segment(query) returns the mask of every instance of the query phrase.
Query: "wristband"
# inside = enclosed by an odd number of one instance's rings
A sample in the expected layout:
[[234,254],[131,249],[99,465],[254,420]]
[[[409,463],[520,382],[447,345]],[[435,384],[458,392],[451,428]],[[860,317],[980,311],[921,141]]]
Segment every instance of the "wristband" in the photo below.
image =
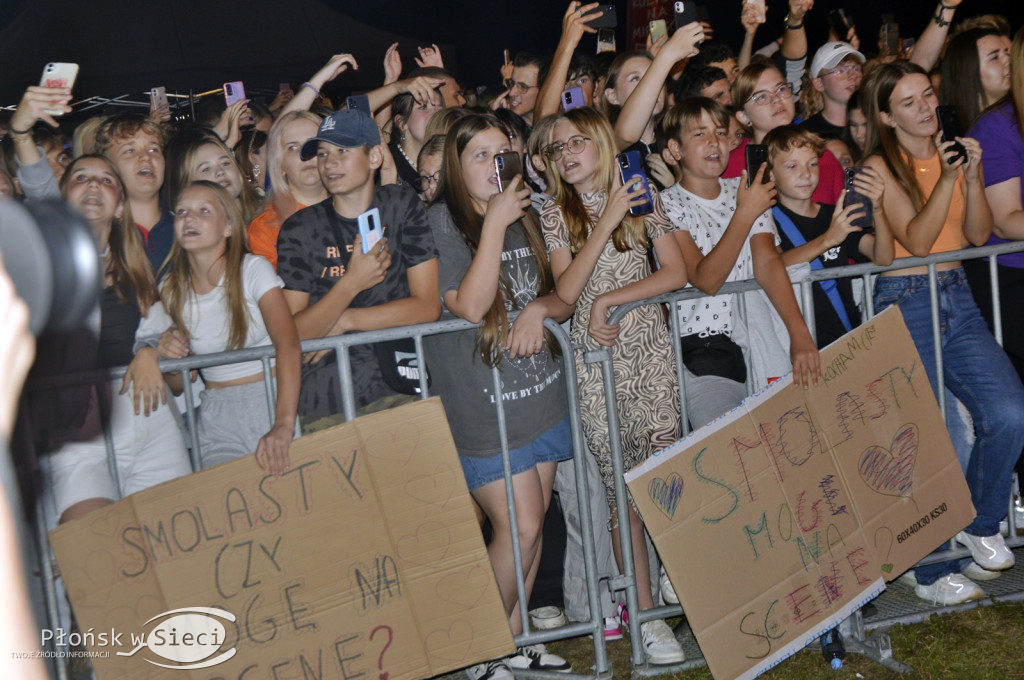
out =
[[10,126],[8,129],[11,134],[18,136],[26,136],[31,134],[32,130],[30,127],[28,130],[18,130]]
[[940,0],[940,2],[933,19],[939,28],[943,28],[951,25],[951,21],[948,21],[943,18],[943,12],[946,10],[956,10],[956,6],[947,6]]
[[791,30],[798,30],[804,27],[804,19],[802,18],[798,24],[789,24],[789,17],[788,13],[784,21],[785,21],[785,25],[786,29]]
[[318,98],[320,95],[320,90],[309,82],[303,82],[300,87],[305,88],[309,88],[314,94],[314,96]]

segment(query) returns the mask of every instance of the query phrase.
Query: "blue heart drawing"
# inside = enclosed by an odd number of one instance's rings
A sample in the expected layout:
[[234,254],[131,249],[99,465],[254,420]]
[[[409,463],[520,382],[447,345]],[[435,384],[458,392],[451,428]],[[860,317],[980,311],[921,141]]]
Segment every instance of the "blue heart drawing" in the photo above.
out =
[[673,473],[666,479],[655,477],[649,484],[649,494],[655,505],[671,519],[674,517],[683,489],[683,480],[677,473]]

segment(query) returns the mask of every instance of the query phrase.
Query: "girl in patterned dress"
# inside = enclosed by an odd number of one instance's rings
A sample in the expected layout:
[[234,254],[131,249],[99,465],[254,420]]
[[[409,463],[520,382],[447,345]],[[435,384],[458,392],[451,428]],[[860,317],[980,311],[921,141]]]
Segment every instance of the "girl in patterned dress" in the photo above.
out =
[[[608,316],[616,306],[680,288],[688,281],[683,260],[657,193],[652,191],[654,211],[642,218],[629,216],[629,207],[643,204],[645,198],[632,191],[636,181],[623,185],[617,176],[612,128],[605,118],[590,108],[580,108],[562,114],[550,128],[543,152],[555,170],[552,200],[543,207],[542,224],[558,295],[564,303],[577,305],[571,334],[574,344],[585,344],[590,351],[605,348],[612,353],[625,470],[631,469],[657,451],[675,442],[679,436],[679,400],[668,333],[660,308],[650,305],[630,311],[617,325],[608,324]],[[612,468],[603,383],[598,367],[585,365],[582,354],[577,354],[581,416],[588,444],[599,463],[613,517],[616,517]],[[640,608],[654,607],[643,524],[631,503],[628,510]],[[665,621],[657,620],[642,624],[645,647],[652,663],[680,663],[683,659],[682,650]],[[617,523],[612,520],[613,546],[621,569],[621,552]],[[646,254],[652,243],[661,267],[653,274]]]

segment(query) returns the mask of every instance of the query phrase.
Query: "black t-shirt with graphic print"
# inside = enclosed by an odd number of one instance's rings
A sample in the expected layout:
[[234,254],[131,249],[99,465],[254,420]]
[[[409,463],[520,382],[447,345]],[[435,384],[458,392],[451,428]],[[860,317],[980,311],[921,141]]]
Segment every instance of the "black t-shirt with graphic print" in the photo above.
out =
[[[287,289],[309,293],[309,306],[321,300],[343,275],[350,259],[352,245],[359,232],[357,220],[345,218],[337,214],[330,198],[297,212],[283,224],[278,239],[278,272]],[[375,286],[358,294],[349,306],[355,308],[367,308],[408,297],[410,292],[406,270],[437,257],[434,241],[420,198],[407,186],[386,185],[375,189],[372,206],[379,210],[383,234],[388,240],[392,261],[384,280]],[[315,364],[304,365],[298,413],[307,418],[318,418],[342,412],[341,399],[336,362],[332,354]],[[357,409],[395,392],[385,384],[372,345],[362,345],[351,348],[350,354]]]
[[[816,340],[818,347],[822,348],[831,343],[847,332],[828,297],[819,283],[812,287],[815,314]],[[825,233],[830,226],[835,206],[820,203],[818,214],[812,218],[806,217],[793,212],[781,204],[775,206],[789,217],[807,242]],[[860,263],[868,260],[859,253],[859,243],[863,235],[862,231],[849,234],[839,247],[829,249],[818,258],[826,268],[848,265],[850,259]],[[836,280],[840,297],[849,320],[854,327],[861,323],[861,316],[854,300],[851,279],[843,278]],[[795,247],[781,226],[778,229],[782,251],[788,251]]]

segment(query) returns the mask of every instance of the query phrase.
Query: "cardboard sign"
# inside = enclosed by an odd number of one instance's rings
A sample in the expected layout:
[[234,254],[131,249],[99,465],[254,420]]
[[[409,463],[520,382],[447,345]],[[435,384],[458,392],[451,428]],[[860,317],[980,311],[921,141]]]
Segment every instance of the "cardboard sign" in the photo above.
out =
[[893,307],[821,351],[822,383],[805,392],[786,377],[625,475],[629,488],[651,535],[715,678],[753,678],[804,647],[884,589],[883,579],[892,580],[971,522],[974,516],[970,495],[924,369],[898,308]]
[[[296,440],[291,447],[291,468],[280,478],[263,472],[251,456],[143,491],[51,532],[51,540],[81,629],[121,633],[119,647],[106,640],[88,645],[90,651],[111,651],[109,658],[92,658],[99,679],[235,679],[320,678],[391,680],[426,678],[515,651],[513,640],[440,400],[435,398],[370,416]],[[234,649],[232,658],[200,670],[184,670],[164,653],[175,620],[180,644],[190,613],[162,624],[148,620],[167,611],[212,607],[234,616],[234,620],[218,619],[224,630],[220,651]],[[145,642],[149,645],[130,657],[116,656]]]

